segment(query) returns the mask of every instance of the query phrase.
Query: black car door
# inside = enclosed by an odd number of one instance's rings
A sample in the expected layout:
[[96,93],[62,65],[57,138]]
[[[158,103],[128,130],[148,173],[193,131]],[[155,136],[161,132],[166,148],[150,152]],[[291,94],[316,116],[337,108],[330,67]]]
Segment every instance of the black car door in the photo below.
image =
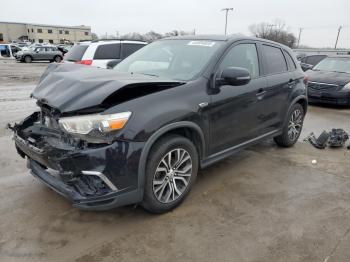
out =
[[267,85],[267,81],[265,77],[261,76],[260,70],[261,66],[261,60],[258,55],[257,44],[253,41],[235,43],[231,48],[227,50],[220,62],[215,71],[215,78],[219,78],[223,69],[229,67],[239,67],[247,69],[250,72],[251,80],[247,85],[237,86],[224,85],[215,87],[216,92],[211,96],[210,111],[210,153],[213,154],[236,145],[243,143],[253,138],[255,134],[256,125],[258,124],[256,107],[260,98],[260,94],[264,95],[265,89]]
[[287,65],[286,58],[281,48],[278,46],[263,43],[259,47],[264,59],[263,73],[267,78],[267,86],[264,96],[261,100],[258,107],[260,114],[258,117],[259,121],[259,132],[266,133],[279,129],[283,123],[289,103],[288,103],[291,92],[297,81],[293,72],[289,71]]

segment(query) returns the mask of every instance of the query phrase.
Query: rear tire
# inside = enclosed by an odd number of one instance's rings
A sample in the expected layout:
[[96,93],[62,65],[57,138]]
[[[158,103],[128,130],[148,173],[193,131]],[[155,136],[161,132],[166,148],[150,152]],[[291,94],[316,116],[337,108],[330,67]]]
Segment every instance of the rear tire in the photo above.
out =
[[285,124],[282,130],[282,134],[274,138],[274,140],[276,144],[282,147],[291,147],[297,142],[302,130],[304,118],[304,110],[301,104],[298,103],[293,105],[288,115],[288,120]]
[[62,60],[63,59],[59,56],[55,56],[53,61],[57,63],[60,63]]
[[147,161],[147,165],[145,174],[144,197],[143,201],[141,204],[145,209],[153,213],[163,213],[171,210],[176,207],[185,199],[196,179],[198,168],[198,155],[195,145],[188,139],[178,135],[167,135],[155,143],[150,152]]
[[24,62],[27,63],[31,63],[32,61],[32,57],[30,56],[25,56],[24,58]]

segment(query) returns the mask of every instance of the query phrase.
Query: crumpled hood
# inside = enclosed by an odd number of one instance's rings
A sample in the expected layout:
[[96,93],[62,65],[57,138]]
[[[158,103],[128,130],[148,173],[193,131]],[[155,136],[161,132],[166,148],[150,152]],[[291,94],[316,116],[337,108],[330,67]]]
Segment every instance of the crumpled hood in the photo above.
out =
[[144,84],[152,85],[167,84],[177,85],[183,84],[177,81],[159,78],[140,74],[120,73],[113,70],[97,68],[89,66],[73,64],[50,64],[42,76],[37,86],[32,93],[32,97],[36,98],[41,103],[46,104],[58,110],[62,113],[75,111],[100,105],[106,98],[113,94],[115,95],[117,91],[131,85],[141,89]]
[[324,83],[335,84],[342,86],[343,86],[350,82],[350,74],[346,73],[331,72],[325,71],[319,71],[309,70],[305,72],[309,79],[309,81],[320,82]]

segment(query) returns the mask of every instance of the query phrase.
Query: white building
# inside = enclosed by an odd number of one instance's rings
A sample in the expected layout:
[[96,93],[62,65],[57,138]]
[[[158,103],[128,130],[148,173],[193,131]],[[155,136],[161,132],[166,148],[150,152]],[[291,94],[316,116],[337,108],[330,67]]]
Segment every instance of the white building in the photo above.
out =
[[5,22],[0,22],[0,43],[10,43],[11,41],[26,40],[37,43],[55,43],[55,44],[67,42],[77,42],[83,40],[91,40],[91,27],[82,25],[80,26],[69,26],[53,25],[41,24],[27,23]]

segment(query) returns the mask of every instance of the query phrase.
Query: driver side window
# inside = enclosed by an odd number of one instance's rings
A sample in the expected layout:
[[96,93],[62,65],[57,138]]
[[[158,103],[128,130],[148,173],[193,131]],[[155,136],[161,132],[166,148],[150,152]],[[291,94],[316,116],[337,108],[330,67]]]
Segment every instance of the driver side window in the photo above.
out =
[[239,44],[230,49],[229,51],[225,56],[222,62],[221,63],[219,71],[220,70],[221,71],[228,67],[239,67],[247,69],[250,72],[251,78],[255,78],[259,76],[259,65],[257,52],[256,45],[254,44]]

